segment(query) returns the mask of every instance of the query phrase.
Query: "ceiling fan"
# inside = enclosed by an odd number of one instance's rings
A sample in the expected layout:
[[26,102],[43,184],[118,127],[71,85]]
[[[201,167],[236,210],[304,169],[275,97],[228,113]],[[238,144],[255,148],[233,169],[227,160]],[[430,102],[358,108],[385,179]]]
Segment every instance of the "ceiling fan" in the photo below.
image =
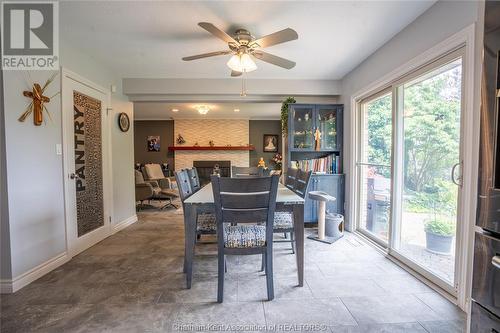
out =
[[290,69],[294,67],[296,63],[287,59],[262,51],[263,48],[290,41],[298,39],[298,33],[290,28],[285,29],[265,36],[256,40],[246,29],[238,29],[232,37],[212,24],[205,22],[200,22],[198,25],[220,39],[224,41],[228,44],[229,50],[206,53],[182,58],[182,60],[187,61],[216,56],[227,55],[233,55],[227,63],[228,66],[231,70],[231,76],[239,76],[243,73],[249,72],[258,68],[253,59],[253,57],[260,60],[283,68]]

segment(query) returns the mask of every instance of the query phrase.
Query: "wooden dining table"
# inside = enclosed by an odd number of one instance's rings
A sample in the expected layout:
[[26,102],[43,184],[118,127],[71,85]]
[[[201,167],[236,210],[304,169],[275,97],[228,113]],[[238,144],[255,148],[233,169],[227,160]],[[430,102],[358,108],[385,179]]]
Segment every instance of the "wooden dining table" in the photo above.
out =
[[[184,267],[184,271],[186,275],[187,288],[190,289],[192,284],[192,275],[193,269],[194,251],[196,240],[196,224],[197,214],[201,212],[215,212],[213,192],[211,182],[203,187],[184,201],[185,248]],[[282,184],[279,184],[276,202],[276,211],[288,211],[293,213],[293,217],[296,245],[296,255],[298,278],[298,285],[302,288],[304,279],[304,199]]]

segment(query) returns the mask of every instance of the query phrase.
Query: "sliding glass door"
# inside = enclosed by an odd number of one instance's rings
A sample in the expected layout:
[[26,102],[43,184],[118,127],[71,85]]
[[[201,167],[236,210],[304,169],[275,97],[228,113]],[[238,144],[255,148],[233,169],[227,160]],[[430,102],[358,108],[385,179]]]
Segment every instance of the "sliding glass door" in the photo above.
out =
[[359,230],[378,242],[387,245],[388,241],[391,194],[391,161],[392,139],[392,98],[390,91],[372,97],[362,103],[360,122],[361,136],[360,154],[357,162],[358,178],[360,185]]
[[401,216],[397,219],[397,225],[394,244],[395,249],[403,256],[409,259],[451,285],[455,282],[455,266],[456,230],[460,182],[458,174],[460,167],[461,94],[462,80],[462,59],[458,58],[442,65],[398,87],[402,97],[402,138],[400,142],[403,154],[400,158],[402,169],[401,179],[402,195],[399,199]]
[[394,83],[385,90],[362,100],[359,106],[359,135],[357,169],[358,189],[357,230],[389,249],[389,253],[442,287],[453,293],[456,289],[456,274],[457,232],[460,228],[461,154],[462,84],[462,52],[458,50],[443,57]]

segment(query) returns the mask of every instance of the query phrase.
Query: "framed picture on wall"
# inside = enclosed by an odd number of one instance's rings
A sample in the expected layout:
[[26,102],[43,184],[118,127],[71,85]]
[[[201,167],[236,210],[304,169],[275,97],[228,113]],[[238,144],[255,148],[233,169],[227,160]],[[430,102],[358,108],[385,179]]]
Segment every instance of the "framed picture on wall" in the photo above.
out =
[[147,151],[150,152],[159,152],[160,150],[160,136],[148,136],[147,139]]
[[278,143],[279,135],[269,134],[264,134],[263,139],[263,151],[265,152],[269,152],[274,153],[278,152]]

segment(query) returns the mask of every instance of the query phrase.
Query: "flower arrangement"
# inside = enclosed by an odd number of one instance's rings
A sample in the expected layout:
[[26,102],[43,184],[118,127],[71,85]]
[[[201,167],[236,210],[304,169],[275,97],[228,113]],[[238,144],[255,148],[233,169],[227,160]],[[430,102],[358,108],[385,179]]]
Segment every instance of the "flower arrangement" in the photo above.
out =
[[275,164],[275,170],[281,170],[282,166],[282,155],[280,153],[276,153],[272,159],[272,160]]

